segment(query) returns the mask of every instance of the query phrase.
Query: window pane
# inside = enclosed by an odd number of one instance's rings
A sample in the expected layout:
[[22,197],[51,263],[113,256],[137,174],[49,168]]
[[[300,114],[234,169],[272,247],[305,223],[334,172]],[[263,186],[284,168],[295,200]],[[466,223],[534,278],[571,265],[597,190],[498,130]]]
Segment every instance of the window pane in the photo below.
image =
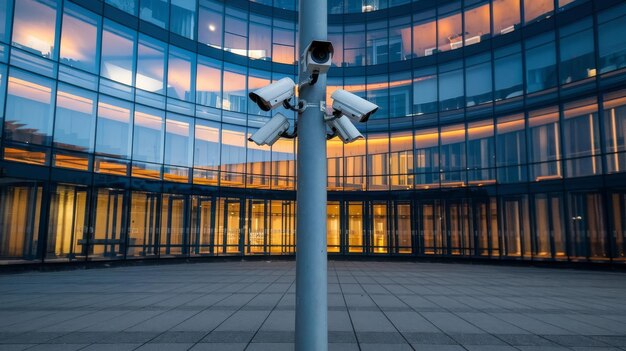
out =
[[161,163],[163,159],[163,149],[162,151],[163,138],[164,112],[159,110],[139,105],[136,105],[136,109],[134,115],[133,144],[133,160],[155,163]]
[[465,10],[464,14],[465,22],[465,45],[470,45],[475,44],[490,37],[491,30],[490,25],[490,13],[489,2],[480,6]]
[[63,22],[63,27],[61,37],[61,45],[60,58],[61,62],[73,67],[82,69],[92,73],[97,73],[97,63],[98,33],[100,25],[100,20],[98,16],[77,6],[67,3],[64,9]]
[[193,154],[193,131],[194,127],[192,118],[172,114],[168,114],[166,122],[165,159],[166,164],[179,166],[190,167],[192,166]]
[[223,5],[221,2],[210,0],[201,0],[199,10],[198,41],[217,48],[222,48],[223,22]]
[[203,57],[198,57],[196,87],[197,91],[196,100],[197,104],[214,107],[222,107],[221,92],[221,87],[222,77],[221,64],[219,61]]
[[489,54],[472,57],[466,59],[466,75],[465,79],[466,97],[466,106],[472,106],[492,101],[492,95],[491,58]]
[[0,41],[9,43],[9,36],[11,25],[12,17],[12,8],[13,0],[0,0]]
[[54,59],[56,58],[56,47],[55,43],[57,11],[57,1],[51,0],[20,0],[15,2],[15,9],[13,33],[13,45],[31,52],[39,56]]
[[414,72],[413,85],[413,112],[418,115],[435,112],[437,111],[437,78],[434,66],[429,68],[422,69]]
[[499,49],[494,52],[495,92],[495,99],[496,101],[523,95],[523,75],[521,49],[519,44],[509,46]]
[[396,117],[409,116],[411,113],[410,109],[411,107],[411,85],[410,72],[395,74],[390,75],[389,102],[389,117]]
[[498,118],[496,125],[496,165],[499,167],[498,172],[498,181],[502,183],[520,182],[526,180],[526,169],[523,165],[527,164],[526,157],[526,132],[524,114]]
[[152,39],[146,36],[141,35],[138,46],[138,58],[136,78],[136,84],[137,88],[151,92],[160,94],[164,94],[164,76],[165,58],[166,44],[162,42]]
[[458,61],[450,64],[445,64],[440,67],[439,80],[439,105],[440,111],[444,111],[448,110],[461,108],[465,105],[463,100],[464,92],[463,75],[462,62]]
[[191,39],[195,39],[195,21],[196,1],[182,0],[171,0],[170,12],[170,17],[171,21],[170,26],[171,31],[184,37]]
[[178,48],[174,46],[170,45],[168,68],[168,96],[182,100],[193,102],[195,97],[195,93],[192,89],[192,68],[196,68],[195,58],[195,54]]
[[92,152],[95,136],[96,102],[96,93],[91,92],[64,84],[60,83],[57,90],[56,117],[54,131],[54,146],[57,147],[81,151]]
[[246,112],[246,109],[248,97],[246,93],[246,82],[245,67],[241,67],[232,65],[225,65],[224,70],[224,78],[222,108],[226,110],[242,112]]
[[412,38],[411,36],[412,32],[410,20],[410,17],[394,18],[390,19],[389,40],[389,61],[399,61],[408,59],[412,57],[412,52],[411,48]]
[[559,123],[559,114],[557,108],[548,108],[530,112],[528,122],[529,128],[530,161],[536,163],[532,167],[532,178],[536,181],[557,178],[561,178],[560,156]]
[[524,19],[526,24],[546,18],[552,15],[554,7],[554,0],[524,0]]
[[594,157],[600,153],[599,123],[598,122],[597,105],[594,99],[565,104],[563,114],[563,131],[564,157],[572,159],[566,162],[566,170],[569,177],[592,175],[597,174],[601,172],[601,162],[599,157]]
[[140,0],[140,7],[139,14],[141,19],[149,22],[158,26],[162,28],[168,28],[168,23],[169,11],[168,0]]
[[546,89],[556,85],[556,54],[553,33],[549,33],[541,36],[531,38],[526,41],[526,61],[527,93],[530,93]]
[[250,24],[250,42],[248,52],[248,57],[255,59],[271,60],[271,49],[272,45],[271,34],[271,18],[262,17],[255,15],[250,15],[251,19]]
[[450,15],[444,15],[445,17],[439,18],[438,25],[438,47],[439,51],[447,51],[453,49],[457,49],[463,46],[462,20],[461,13]]
[[368,77],[367,86],[367,99],[373,103],[379,106],[378,111],[370,118],[377,119],[389,118],[388,87],[388,82],[389,78],[386,74],[382,76],[372,76]]
[[415,19],[415,22],[413,26],[413,51],[416,56],[419,57],[432,55],[437,49],[437,43],[436,28],[437,24],[435,18],[431,16],[434,16],[434,12],[425,14],[426,15],[431,15],[423,19]]
[[467,133],[467,157],[468,179],[469,183],[478,185],[485,184],[485,181],[495,181],[495,175],[493,171],[495,164],[494,131],[493,120],[487,120],[468,124]]
[[132,32],[128,29],[111,21],[106,20],[102,37],[102,45],[101,76],[127,85],[132,85],[133,73],[135,32]]
[[53,99],[55,94],[53,89],[54,85],[50,80],[21,71],[11,70],[8,82],[8,87],[4,136],[7,140],[11,140],[42,145],[50,145],[52,135],[52,131],[54,107]]
[[623,172],[626,168],[626,91],[622,91],[605,95],[604,100],[604,106],[605,144],[605,153],[612,153],[606,156],[608,172]]
[[388,62],[389,58],[388,36],[387,29],[387,21],[383,22],[379,22],[369,23],[367,26],[367,64],[369,65],[382,64]]
[[520,22],[520,0],[493,0],[493,19],[494,35],[501,34],[505,34],[514,31],[518,26]]
[[195,129],[195,142],[194,163],[194,167],[213,170],[217,169],[219,165],[220,155],[220,144],[219,140],[220,136],[220,124],[201,120],[196,120]]
[[562,28],[560,32],[561,37],[560,44],[560,76],[561,84],[563,84],[582,79],[595,76],[596,72],[595,67],[593,31],[591,18]]
[[626,67],[626,37],[623,32],[626,27],[626,4],[622,5],[600,13],[598,16],[598,20],[600,23],[598,27],[598,42],[600,62],[600,72],[602,73]]
[[124,101],[100,95],[98,106],[98,116],[96,142],[96,152],[101,154],[127,158],[130,156],[131,135],[131,118],[132,104]]
[[344,35],[344,60],[346,66],[361,66],[365,65],[365,25],[346,25]]
[[136,16],[137,14],[137,0],[105,0],[106,3],[118,8],[121,10]]

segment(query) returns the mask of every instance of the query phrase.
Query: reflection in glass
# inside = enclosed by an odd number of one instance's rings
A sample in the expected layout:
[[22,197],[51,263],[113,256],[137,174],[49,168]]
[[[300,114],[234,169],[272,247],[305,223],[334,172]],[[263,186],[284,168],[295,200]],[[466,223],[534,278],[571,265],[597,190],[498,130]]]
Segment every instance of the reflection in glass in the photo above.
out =
[[92,152],[95,138],[96,104],[96,94],[91,92],[68,85],[59,83],[57,90],[56,113],[56,119],[54,125],[54,146],[57,147],[79,151]]
[[196,29],[195,23],[196,13],[196,1],[182,0],[170,0],[170,31],[186,38],[194,40]]
[[223,3],[215,0],[200,0],[198,24],[198,41],[219,49],[222,48],[223,18]]
[[539,21],[552,15],[554,7],[554,0],[531,0],[533,1],[525,0],[524,3],[524,23],[528,24],[534,21]]
[[187,251],[187,233],[188,221],[186,215],[188,212],[188,197],[183,195],[162,194],[161,213],[160,248],[160,256],[177,255],[185,255]]
[[138,47],[138,57],[136,79],[136,87],[143,90],[159,94],[164,94],[164,85],[165,53],[167,47],[165,43],[156,40],[144,35],[140,35]]
[[428,56],[438,51],[437,48],[437,42],[436,29],[437,23],[434,15],[434,11],[422,13],[414,16],[413,33],[413,52],[417,57]]
[[464,13],[465,27],[465,45],[470,45],[478,43],[487,39],[489,39],[491,31],[490,24],[490,7],[488,2],[470,9],[465,9]]
[[327,204],[327,252],[331,253],[335,253],[340,252],[340,215],[339,202],[335,201],[329,201]]
[[496,122],[496,164],[498,167],[498,182],[503,183],[521,182],[526,180],[526,167],[524,166],[527,162],[526,149],[526,136],[525,119],[522,114],[498,118]]
[[8,86],[4,135],[5,139],[10,140],[34,144],[49,145],[51,141],[54,109],[54,97],[53,82],[48,79],[17,70],[11,70],[8,80]]
[[139,16],[142,20],[147,21],[162,28],[168,28],[169,7],[168,0],[140,0]]
[[359,202],[348,202],[348,221],[347,225],[348,237],[348,249],[349,253],[359,253],[363,252],[363,203]]
[[606,158],[607,172],[622,172],[626,170],[626,91],[622,90],[611,94],[606,94],[604,98],[604,118],[605,142],[604,151],[607,153]]
[[163,111],[147,107],[140,105],[136,105],[134,116],[133,141],[133,160],[155,163],[162,163],[163,159],[163,150],[162,148],[164,140],[164,115]]
[[495,101],[516,97],[523,95],[523,80],[522,57],[520,44],[514,44],[495,50],[494,53]]
[[560,162],[559,116],[557,108],[547,108],[545,109],[530,112],[528,121],[529,131],[530,161],[535,163],[531,169],[532,179],[537,181],[562,178]]
[[153,256],[157,254],[158,246],[157,236],[158,230],[158,205],[160,198],[160,194],[135,191],[131,195],[131,199],[130,214],[127,255],[128,258]]
[[58,1],[54,0],[19,0],[15,2],[13,31],[12,42],[16,47],[21,48],[39,56],[51,59],[56,59],[56,51],[57,47],[55,42]]
[[133,82],[134,57],[136,33],[125,27],[109,20],[105,20],[102,36],[101,67],[100,75],[111,80],[130,86]]
[[101,95],[98,104],[98,111],[96,143],[96,153],[116,157],[129,158],[130,154],[130,148],[132,135],[131,131],[132,127],[131,118],[132,105],[131,103]]
[[600,152],[599,122],[598,117],[596,99],[594,98],[590,100],[579,101],[564,105],[563,118],[563,133],[564,157],[568,159],[566,162],[566,173],[568,177],[584,176],[597,174],[601,172],[601,160],[597,156]]
[[493,12],[493,23],[494,35],[509,33],[517,29],[520,22],[520,0],[492,0]]
[[626,36],[623,35],[623,30],[626,26],[626,3],[598,13],[598,49],[600,73],[608,72],[626,67]]
[[193,151],[193,119],[188,117],[172,114],[167,114],[165,141],[165,164],[187,167],[192,167]]
[[88,222],[87,189],[83,187],[77,187],[69,185],[57,185],[50,195],[50,210],[45,260],[69,259],[70,260],[85,260],[87,253],[87,249],[89,233],[87,225]]
[[70,66],[85,70],[91,73],[97,73],[98,61],[99,54],[97,50],[99,46],[98,37],[101,24],[100,17],[91,12],[85,10],[78,6],[69,3],[64,6],[63,25],[61,34],[60,57],[60,62],[64,63]]
[[526,40],[526,49],[525,53],[526,59],[526,65],[527,93],[535,92],[555,86],[557,82],[556,59],[556,52],[554,40],[554,33],[551,32]]
[[8,178],[4,178],[3,183],[0,187],[0,265],[6,263],[9,259],[12,264],[16,260],[31,260],[36,258],[37,253],[39,224],[41,215],[42,187],[33,182],[22,182],[18,180],[12,180]]
[[570,25],[561,28],[559,32],[561,37],[560,42],[560,83],[564,84],[594,76],[596,75],[593,31],[591,17],[586,20],[580,21]]
[[124,258],[126,241],[126,237],[124,229],[126,217],[125,219],[126,198],[123,190],[113,189],[108,188],[106,189],[98,189],[94,193],[94,213],[93,232],[89,240],[89,259],[101,259],[105,260],[120,259]]
[[195,55],[190,52],[178,48],[174,46],[170,45],[168,65],[168,96],[181,100],[192,102],[194,101],[195,95],[192,79],[195,75],[193,71],[196,65],[195,62]]

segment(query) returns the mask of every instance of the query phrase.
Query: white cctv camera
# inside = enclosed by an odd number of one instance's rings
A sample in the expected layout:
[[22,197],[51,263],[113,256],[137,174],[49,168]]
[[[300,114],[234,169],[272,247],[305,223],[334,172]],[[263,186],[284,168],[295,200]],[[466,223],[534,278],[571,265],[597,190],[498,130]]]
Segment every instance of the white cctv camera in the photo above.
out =
[[342,117],[335,118],[327,122],[332,131],[345,143],[349,143],[359,139],[364,137],[363,136],[352,123],[349,118],[345,116],[340,116]]
[[283,101],[288,100],[294,95],[294,90],[295,84],[293,80],[287,77],[285,77],[269,85],[249,93],[250,99],[258,105],[261,110],[268,111],[277,107],[283,103]]
[[285,131],[287,131],[290,125],[286,117],[282,113],[278,113],[273,117],[262,127],[254,133],[252,135],[248,140],[253,142],[260,146],[265,145],[273,145],[281,136]]
[[341,89],[338,89],[332,93],[331,97],[333,100],[332,106],[333,110],[354,120],[360,122],[365,122],[369,119],[370,115],[374,113],[378,110],[378,106],[354,94]]
[[309,72],[313,74],[322,74],[327,72],[330,68],[334,51],[332,43],[328,41],[314,40],[305,48],[301,58],[302,70],[304,72]]

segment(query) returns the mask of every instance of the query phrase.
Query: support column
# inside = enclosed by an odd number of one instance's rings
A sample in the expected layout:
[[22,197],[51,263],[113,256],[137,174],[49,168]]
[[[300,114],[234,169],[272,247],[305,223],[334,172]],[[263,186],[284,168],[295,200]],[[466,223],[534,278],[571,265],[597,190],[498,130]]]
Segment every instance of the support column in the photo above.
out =
[[[297,208],[296,275],[296,351],[326,351],[328,347],[327,291],[326,210],[327,195],[326,191],[327,173],[326,146],[326,126],[318,103],[325,100],[326,84],[326,74],[320,74],[317,83],[303,88],[299,98],[311,105],[298,118],[297,177]],[[301,51],[313,40],[327,40],[327,0],[300,0],[299,17],[299,46]],[[299,82],[308,80],[308,74],[299,73]]]

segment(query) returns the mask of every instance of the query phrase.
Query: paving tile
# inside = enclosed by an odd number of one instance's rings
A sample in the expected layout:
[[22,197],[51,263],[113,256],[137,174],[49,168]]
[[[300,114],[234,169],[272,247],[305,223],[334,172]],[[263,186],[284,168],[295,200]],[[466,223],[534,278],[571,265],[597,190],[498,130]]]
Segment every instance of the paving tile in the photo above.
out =
[[248,343],[199,343],[195,345],[189,350],[194,351],[243,351],[247,347]]
[[136,349],[138,351],[185,351],[189,349],[195,345],[192,343],[149,343],[143,345]]
[[214,331],[201,340],[201,342],[206,343],[247,343],[251,340],[254,335],[254,332],[248,331]]
[[409,344],[391,344],[379,343],[375,344],[359,343],[360,347],[362,351],[378,351],[382,350],[389,351],[411,351],[413,350]]
[[291,351],[295,350],[294,344],[280,343],[250,343],[246,349],[246,351]]
[[135,350],[143,344],[125,344],[119,343],[117,344],[93,344],[88,346],[80,351],[128,351]]
[[359,344],[399,344],[408,343],[405,339],[400,333],[396,332],[358,332],[356,333]]

